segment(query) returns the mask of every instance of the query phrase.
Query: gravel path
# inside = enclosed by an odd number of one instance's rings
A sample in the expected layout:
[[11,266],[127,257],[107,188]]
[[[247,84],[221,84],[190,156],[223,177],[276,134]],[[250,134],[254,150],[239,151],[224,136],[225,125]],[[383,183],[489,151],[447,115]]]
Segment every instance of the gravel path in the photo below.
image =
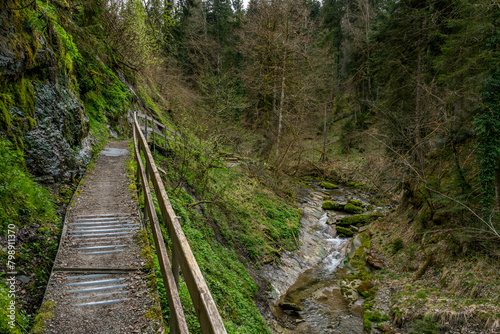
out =
[[140,256],[141,249],[137,242],[137,236],[141,228],[137,204],[129,190],[129,180],[127,176],[126,161],[129,157],[128,142],[110,142],[101,153],[93,169],[87,173],[77,195],[68,211],[59,249],[43,303],[50,308],[45,323],[45,333],[156,333],[160,323],[145,313],[154,314],[153,310],[158,310],[156,295],[151,293],[147,281],[147,273],[142,270],[146,261]]

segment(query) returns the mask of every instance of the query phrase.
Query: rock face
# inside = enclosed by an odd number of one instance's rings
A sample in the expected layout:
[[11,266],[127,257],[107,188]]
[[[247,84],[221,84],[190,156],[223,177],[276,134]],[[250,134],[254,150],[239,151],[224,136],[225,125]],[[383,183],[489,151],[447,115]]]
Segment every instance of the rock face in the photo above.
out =
[[49,182],[65,182],[82,172],[91,155],[91,147],[82,147],[82,142],[89,132],[88,119],[78,99],[72,95],[68,89],[58,85],[45,82],[39,84],[35,91],[35,119],[39,125],[26,134],[24,140],[26,147],[26,161],[31,173],[36,176],[44,178],[39,181]]
[[[12,0],[0,4],[0,87],[0,96],[7,94],[11,97],[5,101],[12,101],[2,105],[12,120],[1,125],[7,130],[2,136],[14,142],[23,143],[17,147],[24,149],[26,165],[39,182],[48,183],[69,181],[83,171],[91,156],[89,133],[89,122],[82,104],[76,93],[72,92],[69,76],[62,64],[61,55],[55,52],[60,45],[54,40],[50,41],[43,36],[35,33],[27,25],[16,25],[16,16],[13,11],[4,9],[16,6]],[[28,93],[21,91],[25,82],[34,89]],[[19,125],[29,123],[30,127]],[[25,98],[29,94],[29,103]],[[48,25],[47,29],[54,29]]]

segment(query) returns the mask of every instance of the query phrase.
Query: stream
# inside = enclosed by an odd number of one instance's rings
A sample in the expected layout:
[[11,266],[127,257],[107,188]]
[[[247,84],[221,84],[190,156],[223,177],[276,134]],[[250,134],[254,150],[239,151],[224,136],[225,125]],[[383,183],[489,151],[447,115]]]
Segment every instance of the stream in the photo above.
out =
[[278,262],[262,266],[261,274],[272,284],[267,296],[272,314],[265,317],[273,333],[293,334],[297,333],[320,334],[328,333],[357,334],[363,332],[363,326],[362,297],[355,301],[346,299],[341,292],[339,280],[350,274],[348,269],[343,265],[343,261],[350,246],[352,238],[345,238],[337,236],[334,223],[335,219],[339,219],[350,214],[339,211],[324,211],[321,206],[325,196],[329,195],[335,202],[346,202],[352,199],[361,200],[364,206],[368,205],[371,195],[348,187],[343,187],[333,190],[327,190],[311,183],[311,189],[303,189],[300,198],[299,206],[303,211],[300,230],[300,246],[297,250],[284,252]]

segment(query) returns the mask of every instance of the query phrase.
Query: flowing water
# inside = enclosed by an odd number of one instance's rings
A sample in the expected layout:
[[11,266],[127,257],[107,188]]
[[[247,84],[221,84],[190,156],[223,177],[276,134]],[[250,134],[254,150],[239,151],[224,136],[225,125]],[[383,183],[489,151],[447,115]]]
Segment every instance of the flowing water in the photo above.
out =
[[263,266],[261,273],[271,284],[268,298],[272,315],[267,317],[271,329],[276,333],[306,333],[310,334],[339,333],[347,334],[363,332],[362,298],[355,303],[345,299],[341,292],[338,280],[349,274],[348,269],[342,264],[351,243],[351,238],[344,238],[337,236],[335,225],[328,224],[348,214],[340,212],[323,210],[321,206],[325,196],[330,196],[335,202],[345,202],[350,199],[357,199],[362,201],[364,205],[368,205],[369,195],[347,188],[341,188],[334,190],[326,190],[312,184],[312,189],[305,190],[301,197],[302,201],[299,205],[303,210],[300,232],[300,246],[298,250],[283,253],[279,262]]

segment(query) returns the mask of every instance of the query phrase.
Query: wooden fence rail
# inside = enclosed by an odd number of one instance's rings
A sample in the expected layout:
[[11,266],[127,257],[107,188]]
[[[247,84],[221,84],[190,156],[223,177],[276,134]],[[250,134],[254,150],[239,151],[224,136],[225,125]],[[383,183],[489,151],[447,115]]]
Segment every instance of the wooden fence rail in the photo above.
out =
[[[206,334],[227,334],[219,313],[187,240],[183,232],[180,222],[171,205],[146,140],[137,119],[137,114],[134,114],[133,134],[134,138],[134,147],[137,164],[138,177],[141,181],[141,188],[144,193],[145,203],[145,216],[149,218],[163,279],[172,316],[171,325],[171,333],[179,333],[183,334],[188,332],[178,293],[179,266],[196,311],[202,332]],[[167,229],[173,246],[172,267],[170,264],[149,188],[149,179],[151,179],[161,213],[163,218],[163,222]],[[141,150],[144,155],[146,164],[144,168],[141,157]],[[145,127],[147,132],[147,121]]]

